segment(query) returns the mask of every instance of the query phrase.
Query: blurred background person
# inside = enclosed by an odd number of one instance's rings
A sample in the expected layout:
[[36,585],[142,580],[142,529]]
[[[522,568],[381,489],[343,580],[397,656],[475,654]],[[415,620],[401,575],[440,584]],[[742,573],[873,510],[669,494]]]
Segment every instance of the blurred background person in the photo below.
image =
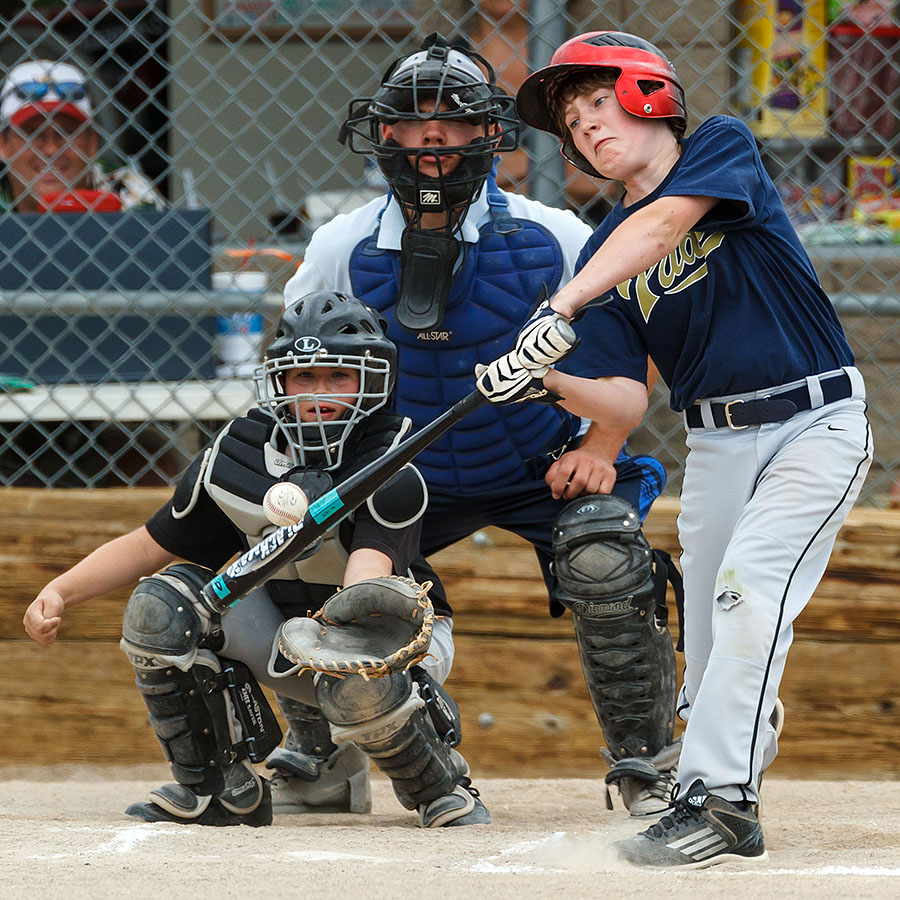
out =
[[80,69],[69,63],[40,59],[20,63],[11,69],[0,90],[0,157],[5,165],[0,184],[0,208],[21,213],[36,213],[48,208],[70,211],[95,209],[102,211],[123,210],[138,207],[164,208],[163,199],[146,177],[132,166],[110,167],[99,156],[99,139],[92,120],[92,107],[86,77]]
[[[533,27],[528,18],[529,0],[474,0],[475,12],[464,20],[468,27],[465,41],[486,58],[495,71],[498,86],[513,97],[530,72],[530,43]],[[617,197],[615,185],[611,182],[592,179],[566,161],[565,197],[566,205],[592,226],[596,226],[611,208]],[[519,149],[503,155],[498,167],[497,182],[502,189],[528,194],[530,169],[533,163],[529,155],[529,129],[522,129]]]

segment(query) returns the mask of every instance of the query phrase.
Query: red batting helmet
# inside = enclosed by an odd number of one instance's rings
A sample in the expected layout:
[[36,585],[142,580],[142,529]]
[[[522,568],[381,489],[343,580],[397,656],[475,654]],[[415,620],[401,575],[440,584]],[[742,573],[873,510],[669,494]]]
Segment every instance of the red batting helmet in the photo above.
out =
[[562,133],[549,102],[549,93],[562,77],[577,70],[589,71],[594,68],[618,69],[619,73],[614,88],[619,103],[628,113],[645,118],[673,118],[677,133],[683,134],[686,126],[686,108],[683,88],[673,66],[655,45],[634,35],[612,31],[595,31],[576,36],[564,43],[554,52],[548,65],[529,76],[516,94],[516,107],[520,118],[529,125],[556,135],[563,141],[562,152],[576,167],[594,176],[600,175],[575,148],[570,135]]

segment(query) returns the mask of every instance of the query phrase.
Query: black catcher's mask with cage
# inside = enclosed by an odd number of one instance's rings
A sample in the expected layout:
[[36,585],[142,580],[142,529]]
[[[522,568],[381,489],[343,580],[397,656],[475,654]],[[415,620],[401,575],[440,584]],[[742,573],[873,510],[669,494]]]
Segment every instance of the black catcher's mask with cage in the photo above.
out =
[[[470,205],[492,169],[495,153],[517,148],[519,126],[513,99],[497,88],[493,68],[479,55],[432,33],[419,51],[394,62],[388,69],[375,96],[352,99],[348,117],[341,130],[340,139],[352,152],[373,156],[404,213],[406,228],[403,236],[401,297],[397,309],[398,322],[413,330],[423,330],[439,324],[459,249],[456,237]],[[402,121],[423,122],[431,120],[465,121],[480,132],[466,145],[435,147],[402,147],[395,139],[385,137],[383,128]],[[438,169],[435,177],[420,172],[420,162],[425,158]],[[429,218],[429,228],[422,227],[422,216],[439,213],[441,219]],[[455,166],[447,166],[440,158],[454,157]]]

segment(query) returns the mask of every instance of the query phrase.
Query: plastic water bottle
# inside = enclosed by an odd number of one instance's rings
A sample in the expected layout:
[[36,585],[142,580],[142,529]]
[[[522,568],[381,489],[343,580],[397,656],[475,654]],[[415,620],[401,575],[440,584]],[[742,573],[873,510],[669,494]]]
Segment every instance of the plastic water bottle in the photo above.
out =
[[213,289],[223,296],[229,295],[229,299],[239,295],[248,311],[223,314],[216,316],[216,354],[217,358],[216,375],[223,378],[235,377],[250,378],[261,360],[264,322],[261,310],[267,287],[267,276],[265,272],[253,271],[213,273]]

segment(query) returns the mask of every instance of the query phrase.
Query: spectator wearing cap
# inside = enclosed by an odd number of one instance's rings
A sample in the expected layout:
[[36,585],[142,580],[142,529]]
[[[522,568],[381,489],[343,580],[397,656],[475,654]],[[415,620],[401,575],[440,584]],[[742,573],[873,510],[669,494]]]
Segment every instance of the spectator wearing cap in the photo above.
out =
[[68,210],[75,203],[86,209],[126,209],[138,206],[164,207],[163,200],[146,177],[132,167],[109,168],[98,156],[99,140],[92,122],[92,108],[85,74],[71,63],[34,60],[18,64],[10,70],[0,90],[0,156],[6,168],[0,186],[0,207],[20,213],[33,213],[54,206],[54,200],[68,197]]

